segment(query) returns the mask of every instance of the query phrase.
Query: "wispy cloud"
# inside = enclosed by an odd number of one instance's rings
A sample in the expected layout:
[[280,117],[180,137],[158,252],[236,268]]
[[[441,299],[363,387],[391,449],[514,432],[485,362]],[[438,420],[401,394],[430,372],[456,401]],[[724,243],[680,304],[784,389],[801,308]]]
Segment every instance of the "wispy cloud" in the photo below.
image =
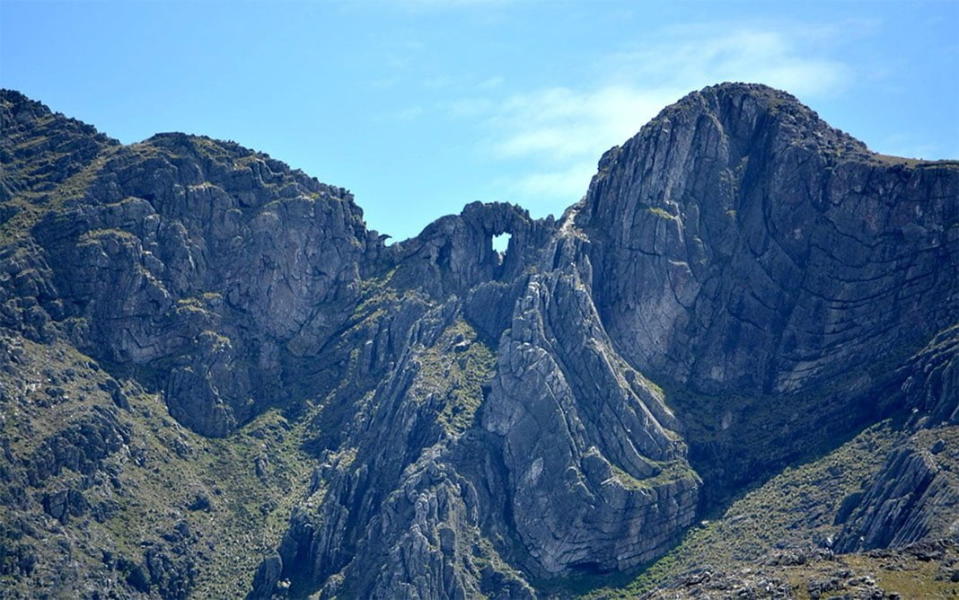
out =
[[676,99],[674,90],[644,89],[624,84],[609,84],[585,91],[556,87],[512,96],[499,106],[488,122],[492,129],[491,150],[499,158],[534,158],[560,163],[585,156],[597,157],[597,149],[605,149],[634,132],[667,103]]
[[625,51],[612,57],[613,69],[620,76],[646,82],[646,84],[678,86],[732,80],[758,81],[802,95],[815,95],[830,92],[842,85],[849,69],[840,61],[818,57],[810,53],[809,45],[828,44],[831,36],[838,36],[839,32],[830,27],[796,27],[776,29],[742,28],[720,35],[698,35],[702,28],[688,27],[673,30],[681,35],[692,36]]
[[592,85],[536,89],[500,98],[493,97],[494,90],[478,87],[476,94],[448,105],[449,114],[461,118],[481,118],[488,135],[483,148],[492,156],[503,161],[521,161],[528,166],[528,172],[509,185],[533,207],[538,199],[553,205],[557,199],[569,204],[584,193],[599,156],[610,147],[622,143],[663,108],[691,90],[722,81],[762,82],[808,98],[838,92],[850,77],[850,67],[835,59],[819,56],[841,32],[827,28],[778,27],[712,27],[688,27],[668,31],[666,37],[629,48],[609,56],[598,64]]
[[494,76],[481,81],[478,85],[479,88],[489,90],[497,88],[503,85],[505,81],[504,77],[498,76]]
[[581,162],[572,164],[564,169],[539,172],[532,172],[519,177],[510,187],[529,197],[561,197],[568,196],[571,191],[581,193],[585,192],[584,182],[588,182],[595,169],[592,163]]
[[906,133],[899,133],[887,137],[879,141],[878,146],[882,148],[884,153],[896,156],[924,159],[932,159],[945,156],[959,156],[959,152],[948,153],[950,149],[940,144],[931,144],[923,141],[920,137]]

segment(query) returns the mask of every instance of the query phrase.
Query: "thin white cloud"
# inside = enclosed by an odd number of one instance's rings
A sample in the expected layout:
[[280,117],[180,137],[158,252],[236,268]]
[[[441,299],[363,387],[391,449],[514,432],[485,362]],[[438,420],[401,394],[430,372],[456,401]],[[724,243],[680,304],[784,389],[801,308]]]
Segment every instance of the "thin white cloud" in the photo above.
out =
[[440,108],[446,110],[451,116],[461,118],[479,118],[486,117],[496,108],[496,102],[489,98],[481,97],[474,97],[470,98],[462,98],[449,103],[441,104]]
[[[948,156],[946,148],[939,144],[931,144],[923,142],[919,137],[906,133],[898,133],[887,137],[879,142],[878,147],[882,148],[882,152],[894,156],[898,156],[922,159],[933,159],[940,157]],[[959,153],[955,153],[951,156],[959,156]]]
[[542,172],[534,172],[520,177],[511,187],[523,194],[533,197],[562,197],[568,195],[571,190],[579,190],[580,195],[585,193],[584,183],[589,181],[595,170],[593,164],[576,163],[562,170],[557,170]]
[[716,35],[717,27],[693,27],[670,30],[665,38],[629,48],[607,58],[597,68],[597,83],[582,87],[555,87],[533,90],[495,100],[482,88],[476,97],[465,98],[448,106],[449,113],[455,117],[482,118],[488,132],[485,150],[496,159],[527,162],[530,171],[511,184],[511,190],[531,206],[549,199],[573,202],[584,193],[599,156],[609,148],[625,141],[664,107],[692,90],[723,81],[760,82],[787,90],[807,99],[840,91],[851,76],[849,67],[839,61],[816,54],[834,43],[841,30],[829,27],[741,27]]
[[818,95],[832,91],[841,86],[848,74],[848,68],[841,62],[809,55],[804,45],[817,40],[821,43],[831,32],[822,28],[796,29],[780,30],[740,29],[718,36],[695,38],[663,43],[622,53],[615,57],[621,76],[627,76],[654,83],[678,85],[703,84],[733,80],[757,81],[788,90],[799,95]]
[[427,78],[423,83],[424,87],[428,89],[437,90],[450,87],[454,83],[453,79],[447,76],[436,76]]
[[501,158],[520,158],[529,157],[557,162],[586,157],[595,160],[600,152],[623,140],[637,130],[666,104],[676,99],[674,90],[643,90],[627,85],[605,85],[591,91],[580,92],[567,88],[550,88],[530,93],[511,96],[489,120],[496,133],[490,147],[493,154]]

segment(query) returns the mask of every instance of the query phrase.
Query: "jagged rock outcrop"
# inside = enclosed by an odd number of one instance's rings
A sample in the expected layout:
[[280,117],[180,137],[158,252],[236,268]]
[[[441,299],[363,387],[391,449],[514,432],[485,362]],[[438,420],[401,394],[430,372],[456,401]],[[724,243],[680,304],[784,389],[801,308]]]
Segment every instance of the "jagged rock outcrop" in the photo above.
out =
[[592,272],[581,242],[573,232],[567,232],[548,249],[554,270],[531,276],[524,295],[517,301],[510,329],[500,339],[498,367],[484,411],[483,427],[503,438],[503,460],[508,473],[508,501],[518,535],[542,572],[553,576],[577,570],[596,573],[620,570],[654,558],[695,516],[699,480],[685,461],[685,446],[674,431],[679,425],[659,392],[617,354],[605,332],[587,288]]
[[[239,588],[250,598],[537,598],[571,578],[595,581],[659,558],[706,511],[815,449],[828,450],[885,415],[899,417],[912,437],[842,510],[845,527],[837,549],[909,543],[948,527],[957,483],[939,463],[951,457],[952,438],[916,445],[956,420],[955,324],[959,319],[959,165],[877,156],[786,94],[756,85],[724,84],[693,93],[665,110],[624,145],[605,153],[585,198],[559,219],[534,219],[516,205],[475,203],[428,226],[419,236],[390,246],[366,227],[351,195],[233,143],[168,133],[125,147],[14,92],[3,92],[0,325],[3,377],[19,390],[0,399],[23,410],[4,431],[0,499],[32,516],[1,530],[11,549],[0,556],[0,575],[44,583],[44,590],[80,589],[83,584],[51,583],[49,575],[77,548],[38,558],[32,540],[86,525],[112,551],[96,567],[120,595],[173,598]],[[256,523],[265,541],[244,563],[208,536],[233,536],[243,522]],[[124,538],[133,515],[157,519],[134,553]],[[196,462],[181,489],[156,489],[142,474],[163,478]],[[47,426],[38,397],[44,404],[69,407],[64,421]],[[70,377],[35,373],[41,355]],[[154,497],[173,498],[179,509],[164,511],[148,505]],[[503,232],[512,235],[506,252],[495,252],[490,240]],[[45,442],[26,442],[38,417]]]
[[959,480],[955,473],[959,466],[959,439],[957,433],[959,406],[959,328],[951,327],[939,333],[900,370],[905,379],[897,393],[898,404],[909,410],[907,428],[915,432],[891,453],[883,468],[861,491],[848,498],[848,513],[843,519],[845,526],[836,543],[837,550],[846,552],[891,547],[899,548],[933,535],[959,536]]
[[[464,295],[481,284],[493,281],[512,281],[537,261],[538,254],[554,231],[555,227],[552,217],[539,221],[531,219],[528,212],[516,206],[502,203],[486,204],[475,202],[466,206],[460,215],[446,216],[426,227],[420,235],[397,245],[397,272],[392,280],[399,286],[421,289],[434,297],[443,298],[450,294]],[[504,233],[511,234],[509,247],[501,254],[492,248],[491,238]]]
[[959,535],[959,480],[952,470],[958,460],[953,439],[948,453],[942,453],[945,447],[934,453],[928,448],[917,448],[915,442],[893,451],[882,470],[877,474],[863,494],[855,499],[855,507],[835,545],[836,551],[845,552],[892,547],[900,548],[933,535],[939,537]]
[[959,194],[955,164],[912,163],[870,154],[862,143],[829,126],[787,94],[761,86],[716,86],[690,95],[662,112],[634,138],[604,155],[577,223],[593,243],[598,304],[614,339],[632,362],[653,376],[663,377],[705,393],[792,393],[926,342],[937,331],[953,322],[959,302],[955,289],[959,251],[956,198]]
[[[224,436],[272,403],[283,402],[281,380],[286,358],[315,353],[345,321],[357,299],[361,270],[375,263],[382,244],[375,233],[366,231],[361,213],[346,190],[326,186],[278,162],[233,144],[180,134],[162,134],[130,147],[102,144],[80,172],[55,175],[57,181],[82,179],[82,183],[46,193],[49,177],[32,177],[25,211],[51,204],[60,205],[36,218],[31,240],[4,261],[14,295],[6,300],[11,324],[44,323],[25,332],[37,335],[52,324],[92,357],[130,368],[153,371],[159,378],[151,383],[164,390],[173,414],[183,423],[206,435]],[[17,95],[7,95],[3,123],[19,123],[18,133],[54,120],[63,134],[90,133],[69,119],[38,113],[35,104]],[[16,136],[7,139],[13,160],[27,153]],[[26,186],[21,177],[10,185]]]
[[708,483],[707,496],[717,499],[770,467],[778,469],[820,444],[831,444],[896,406],[893,393],[902,379],[896,368],[940,330],[954,323],[959,304],[956,286],[959,264],[959,174],[956,163],[918,162],[871,154],[861,143],[828,125],[789,95],[761,86],[721,85],[693,93],[662,112],[634,138],[605,154],[575,223],[590,241],[596,305],[612,340],[629,363],[668,390],[687,428],[693,464]]
[[0,201],[4,202],[0,215],[0,224],[8,221],[24,209],[10,200],[23,194],[37,194],[38,199],[75,177],[91,164],[104,149],[120,145],[117,141],[98,132],[93,126],[52,113],[46,106],[13,90],[3,90],[3,135],[0,141],[0,160],[5,167],[0,184]]
[[914,414],[909,424],[914,428],[927,428],[948,425],[959,425],[959,324],[938,333],[902,370],[906,378],[897,394],[899,402],[914,409]]

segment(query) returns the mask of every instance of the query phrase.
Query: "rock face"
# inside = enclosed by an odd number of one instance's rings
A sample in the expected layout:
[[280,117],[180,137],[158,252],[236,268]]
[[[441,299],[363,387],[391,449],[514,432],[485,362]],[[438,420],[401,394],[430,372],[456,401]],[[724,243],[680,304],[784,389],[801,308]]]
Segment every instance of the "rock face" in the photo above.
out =
[[[52,364],[74,371],[66,388],[45,390],[45,403],[72,407],[65,421],[51,420],[40,445],[25,443],[29,419],[18,417],[3,429],[3,504],[33,516],[7,528],[1,575],[49,594],[89,589],[95,571],[51,581],[58,554],[37,556],[38,539],[93,521],[106,556],[98,559],[121,596],[231,595],[217,585],[240,577],[247,597],[402,598],[537,598],[566,584],[629,571],[662,556],[703,513],[818,447],[827,450],[885,415],[901,417],[909,437],[861,493],[843,504],[846,525],[837,547],[851,549],[906,544],[944,531],[957,484],[935,461],[950,455],[952,438],[915,445],[956,420],[956,326],[959,315],[959,164],[878,157],[784,93],[756,85],[722,84],[691,94],[665,110],[624,145],[606,152],[585,198],[559,219],[534,219],[516,205],[475,203],[428,226],[419,236],[390,246],[366,227],[351,195],[234,143],[165,133],[126,147],[17,93],[3,92],[0,330],[8,348],[6,380],[19,391],[0,398],[41,423],[34,355],[58,349]],[[205,464],[182,499],[187,515],[171,514],[138,556],[128,556],[133,534],[122,528],[133,501],[151,514],[149,485],[131,486],[149,455],[159,478],[190,461]],[[223,576],[219,549],[198,550],[202,536],[231,530],[229,515],[248,515],[257,496],[265,540],[240,576]],[[197,457],[196,445],[208,452],[247,452],[245,470]],[[165,434],[161,418],[145,408],[151,397],[191,433]],[[491,238],[511,233],[506,252],[495,252]],[[280,493],[275,462],[291,470]]]
[[959,483],[949,469],[955,462],[955,456],[945,456],[946,460],[938,460],[930,451],[907,447],[893,452],[882,471],[876,476],[858,501],[850,519],[837,541],[836,549],[843,552],[891,547],[902,547],[932,535],[955,534],[959,528]]
[[959,301],[954,291],[957,272],[956,169],[931,163],[911,167],[869,154],[861,143],[834,129],[786,94],[758,87],[712,88],[690,95],[664,111],[636,137],[605,154],[577,222],[594,243],[593,261],[598,284],[597,302],[614,338],[633,362],[649,372],[706,393],[734,392],[787,394],[802,390],[925,340],[954,321]]
[[868,153],[863,144],[828,125],[789,95],[762,86],[720,86],[693,93],[665,110],[630,141],[606,153],[575,222],[591,242],[595,302],[613,342],[633,366],[673,392],[673,400],[683,411],[695,467],[711,485],[711,497],[741,486],[771,465],[781,466],[819,444],[829,444],[898,403],[891,398],[902,377],[895,368],[942,329],[955,324],[959,303],[956,287],[959,252],[957,164],[912,162]]
[[[177,134],[163,134],[129,147],[109,146],[71,179],[83,178],[78,188],[27,197],[32,206],[58,204],[58,209],[45,212],[31,229],[32,241],[7,269],[21,290],[7,305],[34,297],[35,328],[59,329],[80,349],[97,359],[128,368],[154,371],[160,378],[152,383],[163,389],[172,414],[182,423],[204,435],[223,436],[262,410],[264,404],[284,401],[279,383],[287,358],[316,352],[343,323],[356,302],[361,265],[373,264],[380,241],[363,226],[362,214],[345,190],[325,186],[273,160],[231,144]],[[5,123],[29,120],[34,103],[9,101]],[[46,177],[31,189],[46,189]]]
[[531,277],[516,304],[510,328],[499,340],[498,371],[483,411],[483,428],[503,438],[502,458],[507,472],[507,498],[518,535],[540,568],[548,575],[566,574],[572,569],[590,572],[609,572],[630,567],[655,557],[674,536],[694,519],[699,481],[685,460],[685,446],[674,431],[679,424],[659,391],[621,358],[606,333],[586,285],[593,278],[589,260],[577,235],[562,232],[547,251],[556,268]]
[[860,493],[848,499],[850,515],[837,542],[836,549],[847,552],[890,547],[900,548],[931,536],[959,534],[959,480],[956,473],[959,468],[959,441],[956,437],[956,427],[959,423],[959,329],[952,327],[937,335],[901,369],[904,381],[897,393],[899,404],[912,408],[906,430],[914,432],[888,458],[883,468]]

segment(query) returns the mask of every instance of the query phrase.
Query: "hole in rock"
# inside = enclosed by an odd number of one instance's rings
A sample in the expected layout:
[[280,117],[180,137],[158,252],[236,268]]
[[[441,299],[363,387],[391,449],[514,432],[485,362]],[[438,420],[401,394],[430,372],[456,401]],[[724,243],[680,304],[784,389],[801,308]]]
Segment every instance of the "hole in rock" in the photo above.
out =
[[509,243],[511,237],[511,233],[504,233],[497,235],[493,236],[491,241],[493,250],[494,250],[500,253],[505,253]]

